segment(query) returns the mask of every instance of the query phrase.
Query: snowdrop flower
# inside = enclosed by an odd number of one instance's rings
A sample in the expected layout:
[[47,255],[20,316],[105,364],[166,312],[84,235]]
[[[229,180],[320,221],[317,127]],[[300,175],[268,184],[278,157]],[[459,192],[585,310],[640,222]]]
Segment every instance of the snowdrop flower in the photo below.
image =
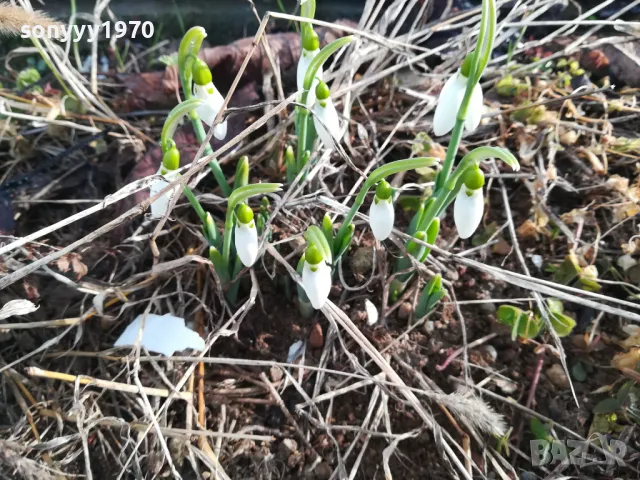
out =
[[[162,162],[157,174],[163,177],[153,181],[150,186],[150,197],[153,197],[165,188],[169,183],[177,178],[178,174],[177,170],[180,162],[180,155],[175,144],[164,153]],[[169,205],[175,190],[170,190],[154,201],[151,205],[151,218],[161,218],[166,215]]]
[[[472,54],[469,54],[465,59],[459,71],[447,80],[439,96],[433,122],[433,131],[436,136],[442,136],[447,134],[454,128],[459,110],[461,106],[468,82],[468,78],[471,62]],[[483,93],[480,85],[478,82],[473,88],[467,112],[467,117],[464,123],[464,127],[467,132],[472,132],[479,126],[482,114],[483,102]]]
[[[311,62],[320,51],[320,45],[317,33],[310,27],[303,27],[308,29],[303,36],[302,43],[302,49],[297,68],[297,86],[299,91],[304,91],[304,80],[308,69]],[[307,106],[312,107],[315,103],[316,99],[316,95],[315,91],[317,86],[323,75],[323,69],[321,65],[317,72],[307,96]]]
[[377,240],[382,241],[389,237],[393,228],[395,214],[392,199],[392,189],[389,183],[383,180],[377,184],[376,191],[369,213],[370,221],[370,225],[374,235]]
[[305,255],[305,260],[302,275],[302,280],[303,286],[313,308],[317,309],[321,309],[327,299],[330,292],[332,280],[331,269],[316,246],[312,245],[307,248]]
[[464,182],[456,198],[454,206],[454,221],[460,238],[464,239],[468,238],[475,232],[481,221],[483,215],[484,205],[483,188],[484,182],[484,176],[477,165],[473,165],[463,175]]
[[254,218],[254,214],[251,208],[244,203],[240,204],[236,213],[237,219],[235,230],[235,244],[237,255],[246,267],[250,267],[254,264],[258,254],[259,247],[258,236]]
[[320,81],[316,89],[316,94],[317,100],[313,107],[314,113],[314,124],[319,137],[325,149],[332,149],[334,145],[334,140],[339,143],[340,137],[340,124],[337,112],[330,97],[330,91],[326,83]]
[[[194,83],[194,96],[206,102],[201,106],[196,108],[196,112],[202,121],[210,127],[224,104],[224,98],[221,94],[215,87],[212,81],[211,73],[206,63],[201,60],[197,60],[194,64],[192,71]],[[226,137],[227,131],[227,121],[225,120],[214,127],[214,135],[217,139],[222,140]]]

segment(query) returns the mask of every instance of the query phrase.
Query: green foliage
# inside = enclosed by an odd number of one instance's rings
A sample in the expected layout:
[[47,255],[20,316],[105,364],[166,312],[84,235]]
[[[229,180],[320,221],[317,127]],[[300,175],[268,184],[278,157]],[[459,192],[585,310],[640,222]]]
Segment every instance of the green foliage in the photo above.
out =
[[440,300],[446,295],[446,291],[442,287],[442,278],[440,274],[437,274],[430,280],[423,290],[419,298],[415,313],[416,318],[421,318],[425,316],[435,308]]
[[[518,337],[525,339],[532,339],[538,336],[545,328],[545,324],[540,311],[536,310],[535,312],[525,311],[510,305],[501,305],[498,309],[497,314],[497,318],[499,322],[512,328],[512,337],[514,340]],[[556,334],[561,337],[565,337],[571,333],[576,324],[574,320],[563,313],[563,307],[562,302],[557,299],[552,298],[547,300],[547,311],[551,325]]]
[[[16,80],[17,88],[21,90],[31,86],[36,83],[42,78],[37,68],[29,67],[24,69],[19,72]],[[43,90],[39,87],[35,86],[33,89],[41,92]]]

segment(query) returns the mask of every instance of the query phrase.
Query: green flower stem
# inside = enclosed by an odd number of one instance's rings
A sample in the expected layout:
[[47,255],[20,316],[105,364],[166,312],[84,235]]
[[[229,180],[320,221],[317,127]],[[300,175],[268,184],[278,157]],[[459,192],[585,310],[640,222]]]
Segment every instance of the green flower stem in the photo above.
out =
[[435,190],[436,195],[448,179],[451,172],[457,151],[458,151],[464,127],[464,122],[467,117],[469,104],[473,90],[480,79],[490,59],[493,46],[496,27],[496,15],[495,0],[484,0],[482,6],[482,13],[480,30],[475,48],[470,71],[469,79],[461,105],[459,109],[455,126],[452,133],[443,167],[436,179]]
[[189,114],[204,103],[201,99],[192,98],[182,102],[172,109],[164,123],[161,135],[161,146],[164,152],[169,148],[169,143],[173,138],[173,136],[180,122],[184,116]]
[[[294,177],[300,172],[304,165],[304,157],[305,153],[308,149],[306,144],[307,136],[308,122],[312,120],[306,107],[302,108],[298,107],[299,132],[298,133],[298,146],[296,154],[296,171]],[[308,91],[304,91],[302,96],[304,105],[306,105]]]
[[356,198],[351,208],[345,217],[336,235],[334,244],[342,245],[342,240],[348,232],[349,226],[358,210],[363,203],[369,190],[378,182],[390,175],[405,171],[434,166],[438,163],[438,159],[431,157],[420,157],[412,159],[398,160],[380,167],[375,170],[368,176]]
[[314,58],[311,62],[307,70],[303,84],[304,90],[302,100],[303,105],[306,105],[308,92],[310,89],[317,74],[318,69],[322,66],[331,55],[335,52],[353,41],[355,37],[351,36],[347,36],[335,40],[324,47]]
[[239,188],[232,192],[229,198],[228,203],[225,221],[225,227],[223,241],[223,260],[228,269],[231,249],[231,242],[235,211],[237,205],[254,196],[271,193],[279,191],[282,185],[278,183],[266,183],[260,184],[247,185]]
[[301,4],[301,16],[306,17],[304,18],[314,19],[315,16],[316,4],[315,0],[308,0]]
[[183,192],[185,196],[191,204],[194,209],[198,215],[203,225],[206,225],[207,214],[191,190],[188,186],[184,186]]
[[310,245],[315,245],[318,249],[327,263],[331,264],[333,260],[333,256],[331,250],[331,248],[327,239],[324,232],[318,227],[313,225],[308,227],[304,234],[304,237]]
[[[192,66],[193,62],[197,57],[203,41],[206,36],[206,32],[204,28],[200,27],[191,27],[184,36],[180,44],[178,54],[178,64],[179,76],[184,96],[188,100],[193,97],[192,90]],[[229,197],[232,191],[220,166],[216,159],[212,159],[209,163],[209,167],[213,174],[225,197]],[[198,115],[194,111],[189,114],[196,136],[201,144],[205,143],[206,137],[206,132]],[[204,152],[206,156],[211,156],[215,153],[207,141]]]

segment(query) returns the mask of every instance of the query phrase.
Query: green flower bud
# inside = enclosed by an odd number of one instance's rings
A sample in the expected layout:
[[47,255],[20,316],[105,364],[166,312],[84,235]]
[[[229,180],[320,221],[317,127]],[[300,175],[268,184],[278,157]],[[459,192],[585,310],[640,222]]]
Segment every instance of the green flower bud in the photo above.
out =
[[376,197],[381,200],[386,200],[390,199],[393,193],[393,190],[391,186],[387,181],[383,179],[377,184],[376,189]]
[[310,26],[304,30],[302,42],[302,46],[305,50],[310,51],[314,51],[319,49],[320,43],[319,38],[316,32]]
[[321,101],[324,100],[328,99],[330,95],[330,91],[326,83],[320,80],[316,88],[316,98]]
[[254,218],[254,214],[252,209],[245,203],[241,203],[238,207],[236,211],[236,215],[240,223],[244,224],[248,224],[252,222]]
[[180,154],[174,143],[173,147],[172,147],[164,153],[162,161],[163,167],[170,171],[178,169],[180,165]]
[[471,51],[464,59],[460,69],[461,74],[465,77],[468,78],[470,74],[470,69],[471,69],[474,52],[475,51]]
[[314,245],[310,245],[305,252],[305,258],[307,262],[311,265],[318,265],[323,261],[323,257],[321,253],[318,248]]
[[466,187],[470,190],[478,190],[484,186],[485,180],[484,175],[477,165],[472,165],[474,166],[469,167],[463,175],[463,181]]
[[194,63],[192,70],[193,79],[196,84],[200,86],[204,86],[212,82],[212,77],[211,72],[207,64],[203,60],[197,59]]

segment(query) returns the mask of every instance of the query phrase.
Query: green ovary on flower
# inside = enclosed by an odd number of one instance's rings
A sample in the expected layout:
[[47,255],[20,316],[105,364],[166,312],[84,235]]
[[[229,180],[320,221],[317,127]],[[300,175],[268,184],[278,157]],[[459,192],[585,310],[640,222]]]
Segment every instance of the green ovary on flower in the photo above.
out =
[[254,213],[252,209],[245,203],[241,203],[238,207],[236,213],[239,222],[243,224],[248,224],[252,222],[254,218]]
[[180,154],[174,143],[174,145],[164,153],[163,157],[162,164],[164,168],[170,171],[177,170],[180,165]]
[[193,79],[195,84],[201,86],[206,86],[212,82],[212,77],[211,72],[208,66],[203,60],[197,59],[194,63],[192,70]]
[[466,187],[470,190],[476,190],[480,189],[484,186],[485,180],[484,174],[476,164],[474,164],[465,171],[463,175],[463,182]]

